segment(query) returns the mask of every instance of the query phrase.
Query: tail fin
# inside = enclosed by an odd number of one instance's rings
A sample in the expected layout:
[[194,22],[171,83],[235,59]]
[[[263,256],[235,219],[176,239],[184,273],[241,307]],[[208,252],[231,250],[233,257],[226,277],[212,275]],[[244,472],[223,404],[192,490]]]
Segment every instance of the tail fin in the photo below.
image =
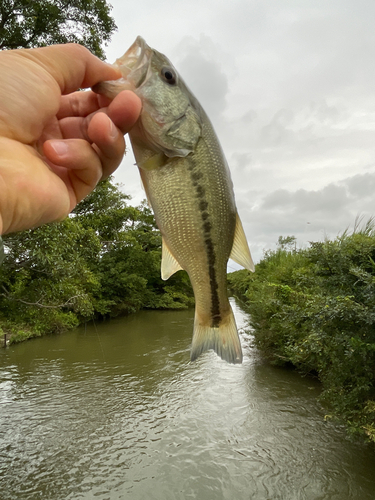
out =
[[198,358],[200,354],[212,348],[223,360],[233,364],[242,363],[242,351],[233,312],[230,309],[230,314],[223,324],[217,327],[204,326],[200,324],[197,310],[195,313],[194,330],[192,342],[191,355],[191,362]]

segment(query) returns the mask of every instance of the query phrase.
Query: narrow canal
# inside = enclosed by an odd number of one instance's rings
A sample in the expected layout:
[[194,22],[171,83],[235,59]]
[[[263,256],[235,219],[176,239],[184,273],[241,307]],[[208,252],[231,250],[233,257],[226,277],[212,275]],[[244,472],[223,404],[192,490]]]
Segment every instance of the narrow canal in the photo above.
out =
[[228,365],[210,351],[193,363],[189,363],[189,347],[193,325],[193,311],[144,311],[131,316],[81,328],[60,336],[50,336],[0,350],[0,500],[107,500],[128,499],[183,500],[187,499],[216,500],[375,500],[375,453],[372,447],[348,441],[343,429],[324,420],[324,411],[316,401],[321,386],[315,380],[301,377],[296,372],[270,367],[251,346],[251,337],[243,331],[247,317],[232,300],[244,350],[243,366]]

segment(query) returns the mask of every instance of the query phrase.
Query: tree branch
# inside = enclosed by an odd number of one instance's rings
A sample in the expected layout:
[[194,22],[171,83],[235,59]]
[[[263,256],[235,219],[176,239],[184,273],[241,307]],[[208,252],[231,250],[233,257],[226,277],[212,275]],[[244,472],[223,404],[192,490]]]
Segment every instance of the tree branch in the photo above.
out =
[[68,299],[65,303],[57,305],[53,305],[41,304],[40,301],[34,302],[34,303],[26,301],[22,299],[16,298],[11,296],[4,286],[2,286],[2,289],[6,292],[4,293],[0,293],[0,297],[1,295],[9,300],[20,302],[27,305],[34,306],[42,308],[56,309],[65,307],[66,305],[74,299],[79,297],[83,297],[84,295],[85,294],[80,294],[72,297]]

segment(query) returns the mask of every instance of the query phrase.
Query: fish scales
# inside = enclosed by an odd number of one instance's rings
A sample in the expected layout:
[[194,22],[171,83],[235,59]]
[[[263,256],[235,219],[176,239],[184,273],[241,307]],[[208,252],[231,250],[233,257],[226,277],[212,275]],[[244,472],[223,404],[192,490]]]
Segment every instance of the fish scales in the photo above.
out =
[[229,257],[250,270],[255,270],[236,207],[230,172],[220,145],[210,121],[202,108],[166,57],[148,46],[139,36],[123,57],[115,61],[125,78],[114,82],[102,82],[93,89],[111,98],[124,89],[131,89],[141,98],[143,106],[140,118],[129,134],[145,190],[163,238],[162,278],[167,279],[179,269],[186,269],[193,287],[196,305],[191,356],[192,361],[206,350],[213,349],[225,360],[232,363],[241,363],[242,352],[233,314],[227,295],[226,268]]
[[[187,270],[193,287],[200,317],[213,327],[218,327],[221,319],[226,317],[230,309],[226,291],[226,266],[232,247],[236,218],[236,210],[233,195],[228,186],[230,182],[229,172],[223,160],[221,149],[210,127],[203,127],[202,136],[197,145],[194,155],[190,155],[185,158],[173,158],[162,168],[148,171],[141,169],[141,176],[151,204],[154,209],[157,224],[172,254],[179,256],[178,260],[182,268]],[[209,280],[202,280],[202,272],[209,274]],[[192,240],[195,244],[191,245]]]

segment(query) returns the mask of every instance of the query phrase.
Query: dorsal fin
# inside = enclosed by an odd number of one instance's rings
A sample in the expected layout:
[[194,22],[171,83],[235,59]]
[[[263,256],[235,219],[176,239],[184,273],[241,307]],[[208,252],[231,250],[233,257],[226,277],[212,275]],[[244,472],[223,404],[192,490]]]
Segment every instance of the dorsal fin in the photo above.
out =
[[253,272],[254,272],[255,268],[247,241],[239,215],[237,212],[236,217],[236,226],[233,245],[231,253],[230,258],[245,268]]
[[163,237],[162,242],[162,251],[161,274],[161,279],[166,280],[176,272],[183,269],[175,258],[170,251]]

